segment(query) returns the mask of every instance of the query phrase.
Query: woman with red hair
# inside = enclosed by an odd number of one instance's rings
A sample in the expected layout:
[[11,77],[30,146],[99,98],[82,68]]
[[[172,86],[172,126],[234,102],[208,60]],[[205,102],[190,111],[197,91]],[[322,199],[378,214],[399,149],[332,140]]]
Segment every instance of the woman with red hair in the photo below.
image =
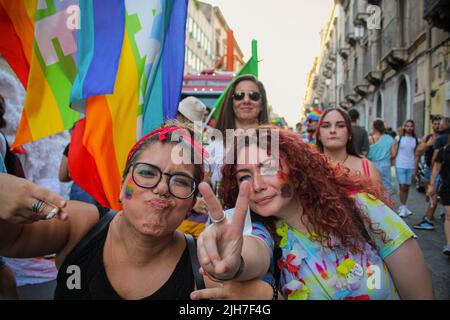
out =
[[[285,299],[430,299],[434,297],[431,281],[420,249],[412,231],[385,203],[389,202],[380,186],[373,184],[368,178],[353,174],[338,164],[334,164],[316,150],[312,149],[294,133],[269,127],[260,127],[256,132],[256,138],[234,146],[234,164],[226,164],[223,169],[223,182],[220,190],[225,207],[235,207],[232,221],[227,219],[209,187],[204,183],[199,187],[209,206],[212,223],[200,236],[198,243],[198,251],[203,270],[210,278],[222,281],[234,279],[248,280],[260,277],[271,268],[275,276],[272,284],[274,296],[280,291]],[[253,296],[266,297],[272,292],[272,288],[262,281],[256,280],[245,284],[237,285],[227,281],[222,288],[201,290],[192,294],[191,298],[235,298],[244,295],[246,287],[251,288]],[[252,217],[252,234],[243,236],[246,214],[249,205]],[[251,250],[256,242],[263,242],[266,246],[259,250]],[[278,150],[271,145],[279,143]],[[257,161],[248,161],[256,155]],[[273,254],[275,263],[271,263]]]

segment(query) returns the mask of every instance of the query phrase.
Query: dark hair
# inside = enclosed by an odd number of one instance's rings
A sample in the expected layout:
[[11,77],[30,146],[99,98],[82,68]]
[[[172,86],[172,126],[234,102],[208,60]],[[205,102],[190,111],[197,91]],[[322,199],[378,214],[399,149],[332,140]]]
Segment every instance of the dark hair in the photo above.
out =
[[4,99],[3,96],[0,95],[0,129],[6,127],[6,120],[4,119],[4,115],[6,111],[6,104]]
[[[402,127],[403,131],[402,136],[405,136],[405,127],[407,123],[412,123],[412,124],[414,127],[415,130],[415,123],[412,119],[409,119],[405,121]],[[414,129],[412,135],[414,137],[416,137],[415,131]]]
[[441,118],[441,120],[442,122],[443,120],[445,128],[444,130],[448,129],[450,126],[450,118],[448,117],[445,117]]
[[392,128],[393,127],[387,127],[386,130],[386,134],[388,134],[393,138],[394,138],[398,135],[397,134]]
[[360,116],[359,112],[355,109],[352,109],[348,111],[348,114],[353,122],[358,120]]
[[354,145],[352,125],[351,120],[348,113],[344,109],[337,107],[327,109],[322,115],[321,115],[316,133],[316,144],[321,153],[325,152],[324,151],[324,147],[321,141],[320,136],[320,128],[327,114],[333,111],[337,111],[343,116],[348,132],[349,137],[346,146],[346,150],[347,154],[360,158],[361,156],[357,153]]
[[246,74],[248,75],[242,75],[236,78],[230,85],[228,89],[225,97],[220,107],[221,108],[217,123],[215,128],[221,131],[224,137],[226,133],[225,129],[236,129],[235,124],[235,115],[233,109],[233,102],[234,104],[233,96],[235,92],[236,87],[240,82],[245,81],[250,81],[254,83],[258,86],[259,91],[261,95],[261,103],[262,109],[258,117],[258,124],[268,124],[268,117],[267,98],[265,89],[262,83],[258,80],[252,75]]
[[[278,139],[274,140],[273,143],[279,143],[279,158],[284,161],[285,168],[281,168],[288,172],[290,182],[295,188],[294,192],[304,209],[304,215],[299,218],[316,240],[326,247],[332,249],[340,245],[347,246],[352,253],[363,251],[363,242],[367,242],[376,248],[376,244],[368,235],[367,231],[378,236],[385,242],[386,234],[374,224],[363,208],[358,203],[352,195],[359,193],[366,193],[390,205],[391,204],[382,187],[374,183],[370,179],[351,172],[340,164],[336,164],[301,140],[299,134],[269,126],[260,126],[256,131],[257,139],[247,139],[245,144],[234,143],[232,157],[234,164],[225,164],[222,169],[223,179],[219,189],[220,194],[226,207],[234,207],[239,193],[239,186],[235,175],[237,167],[236,163],[240,148],[244,147],[256,142],[259,147],[269,151],[272,147],[272,134],[278,135]],[[276,217],[263,217],[259,216],[258,220],[263,221],[273,235],[275,227]],[[333,241],[338,240],[339,244]]]
[[382,134],[385,134],[387,130],[385,126],[384,121],[381,119],[375,119],[373,122],[373,128]]
[[[153,135],[139,144],[139,146],[135,149],[133,151],[126,163],[124,171],[122,177],[122,184],[126,177],[131,167],[134,162],[142,153],[145,150],[152,144],[156,142],[178,144],[182,139],[176,131],[171,133],[167,133],[165,141],[161,141],[158,134]],[[161,128],[166,128],[176,126],[187,131],[188,135],[194,140],[194,131],[191,124],[182,122],[175,120],[168,120],[161,125]],[[194,165],[194,173],[193,175],[196,182],[197,188],[201,180],[201,175],[203,168],[203,159],[200,159],[202,163],[198,164],[195,160],[195,154],[193,146],[189,142],[190,153],[191,157],[191,161]],[[194,192],[194,197],[198,194],[198,189]],[[172,136],[176,134],[173,139],[177,141],[172,141]],[[174,139],[178,137],[181,139]]]
[[441,115],[435,115],[431,117],[431,122],[440,121],[441,121],[442,117]]

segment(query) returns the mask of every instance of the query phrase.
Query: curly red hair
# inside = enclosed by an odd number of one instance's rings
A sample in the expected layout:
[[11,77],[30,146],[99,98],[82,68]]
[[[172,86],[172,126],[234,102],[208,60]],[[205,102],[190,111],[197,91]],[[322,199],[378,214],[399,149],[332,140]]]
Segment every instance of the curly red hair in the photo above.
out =
[[[366,227],[374,234],[378,235],[382,240],[386,242],[385,233],[381,230],[374,227],[364,208],[360,208],[352,195],[359,193],[368,193],[392,207],[390,199],[386,198],[384,190],[369,179],[355,174],[351,174],[350,170],[338,164],[333,163],[316,149],[303,142],[297,134],[284,130],[279,130],[271,126],[261,126],[256,130],[258,143],[262,134],[267,135],[267,150],[271,151],[271,134],[273,130],[277,130],[279,134],[279,157],[285,161],[287,168],[283,168],[288,174],[291,184],[295,186],[295,191],[303,207],[302,223],[307,227],[309,233],[315,235],[315,240],[319,241],[325,246],[331,249],[339,245],[343,245],[347,247],[354,253],[362,252],[364,243],[368,242],[376,248],[375,242],[369,237]],[[219,192],[225,207],[234,207],[239,193],[239,187],[235,176],[236,168],[236,160],[233,164],[225,164],[222,169],[223,177]],[[264,221],[273,234],[275,218],[269,219],[258,216],[257,220]],[[238,156],[237,143],[234,143],[234,160]],[[333,243],[333,238],[338,240],[339,244]]]

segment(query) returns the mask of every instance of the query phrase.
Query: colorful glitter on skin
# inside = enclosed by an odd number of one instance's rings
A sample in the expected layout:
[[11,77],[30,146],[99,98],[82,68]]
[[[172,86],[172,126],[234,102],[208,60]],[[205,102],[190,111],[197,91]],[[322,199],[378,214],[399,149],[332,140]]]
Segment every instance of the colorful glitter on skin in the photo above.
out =
[[281,187],[281,196],[284,198],[290,198],[293,196],[293,192],[292,188],[288,182],[288,180],[287,175],[279,170],[277,172],[277,177],[280,183]]
[[128,182],[125,188],[125,199],[130,200],[132,197],[134,193],[134,183],[133,185],[132,181],[128,181]]

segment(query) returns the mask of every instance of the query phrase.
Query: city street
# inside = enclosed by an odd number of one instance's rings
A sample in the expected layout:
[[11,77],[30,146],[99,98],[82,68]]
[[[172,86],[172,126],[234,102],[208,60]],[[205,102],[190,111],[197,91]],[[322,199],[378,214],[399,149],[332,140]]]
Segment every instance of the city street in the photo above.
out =
[[[413,212],[413,215],[405,219],[408,224],[416,234],[432,277],[436,298],[440,300],[445,299],[450,299],[450,259],[442,254],[442,249],[445,242],[445,237],[443,227],[443,222],[440,217],[442,207],[440,204],[436,210],[434,223],[436,228],[434,231],[420,230],[413,229],[413,225],[420,222],[425,213],[426,208],[425,195],[416,191],[416,189],[411,187],[407,204],[409,209]],[[399,202],[398,195],[395,197],[397,207]]]

